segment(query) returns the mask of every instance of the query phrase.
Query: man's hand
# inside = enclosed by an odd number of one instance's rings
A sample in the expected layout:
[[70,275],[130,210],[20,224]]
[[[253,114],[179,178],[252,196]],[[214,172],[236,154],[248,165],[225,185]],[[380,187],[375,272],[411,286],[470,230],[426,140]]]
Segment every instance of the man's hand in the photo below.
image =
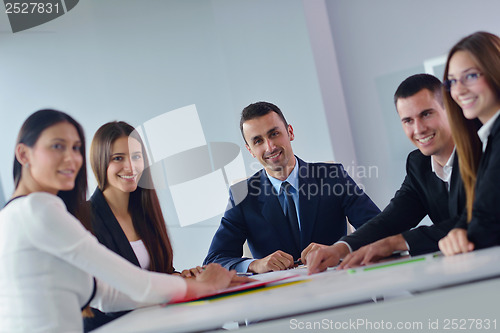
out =
[[339,269],[343,269],[363,265],[367,265],[389,256],[395,251],[403,251],[408,250],[404,237],[400,234],[388,237],[362,247],[345,257],[343,261],[339,266]]
[[294,261],[293,257],[291,255],[279,250],[264,258],[255,260],[248,266],[248,271],[254,273],[263,273],[271,271],[275,271],[284,270],[293,267]]
[[305,265],[306,264],[308,268],[308,274],[312,274],[317,273],[324,271],[329,267],[334,267],[339,263],[340,259],[349,253],[349,249],[347,245],[343,243],[337,243],[330,246],[323,245],[312,243],[302,252],[301,259]]
[[438,244],[441,251],[445,256],[449,256],[461,253],[465,253],[470,252],[474,250],[474,244],[468,240],[467,235],[467,230],[460,228],[455,228],[450,231],[447,236],[441,239]]
[[307,262],[307,257],[309,253],[316,251],[322,248],[327,248],[328,246],[329,245],[325,245],[316,243],[312,242],[314,243],[311,243],[302,251],[301,256],[301,260],[303,264],[306,264]]

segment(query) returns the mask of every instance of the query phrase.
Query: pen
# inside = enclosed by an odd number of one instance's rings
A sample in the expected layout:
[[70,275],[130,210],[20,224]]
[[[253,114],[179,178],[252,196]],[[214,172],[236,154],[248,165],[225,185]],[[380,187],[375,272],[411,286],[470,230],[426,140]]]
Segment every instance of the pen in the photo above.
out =
[[235,275],[240,276],[251,276],[254,274],[250,272],[239,272]]
[[294,265],[302,265],[303,264],[300,258],[299,259],[294,261]]

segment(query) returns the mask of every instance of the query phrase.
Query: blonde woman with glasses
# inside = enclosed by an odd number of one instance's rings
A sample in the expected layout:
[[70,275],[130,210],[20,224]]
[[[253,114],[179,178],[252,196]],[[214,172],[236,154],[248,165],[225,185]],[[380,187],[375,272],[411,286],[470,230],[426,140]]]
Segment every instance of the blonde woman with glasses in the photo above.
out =
[[457,147],[460,169],[466,193],[466,211],[459,221],[456,228],[451,230],[447,236],[440,240],[439,246],[444,255],[451,255],[468,252],[477,249],[500,245],[500,81],[500,37],[487,32],[477,32],[460,40],[449,52],[444,75],[444,97],[453,137]]

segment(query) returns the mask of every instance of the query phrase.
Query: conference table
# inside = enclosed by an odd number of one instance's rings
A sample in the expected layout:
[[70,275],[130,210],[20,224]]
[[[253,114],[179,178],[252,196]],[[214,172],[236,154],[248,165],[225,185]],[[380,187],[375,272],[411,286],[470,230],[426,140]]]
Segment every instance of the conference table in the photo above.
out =
[[[193,332],[218,330],[225,325],[230,325],[244,332],[268,332],[309,331],[313,329],[370,331],[374,330],[441,331],[461,330],[494,332],[500,330],[500,312],[498,308],[498,298],[500,287],[500,246],[451,257],[443,257],[439,253],[399,259],[348,270],[329,269],[325,272],[307,276],[307,270],[302,268],[256,275],[256,279],[267,281],[281,280],[256,289],[209,299],[164,306],[153,306],[136,310],[94,331],[98,333],[115,332]],[[405,326],[422,325],[409,329]]]

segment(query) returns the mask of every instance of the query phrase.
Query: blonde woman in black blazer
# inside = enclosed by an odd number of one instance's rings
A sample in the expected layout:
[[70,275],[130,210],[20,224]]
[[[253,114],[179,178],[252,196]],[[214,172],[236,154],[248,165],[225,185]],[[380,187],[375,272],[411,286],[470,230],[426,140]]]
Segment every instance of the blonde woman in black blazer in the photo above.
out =
[[[500,245],[500,107],[500,37],[486,32],[477,32],[460,40],[449,53],[444,75],[446,92],[445,99],[453,135],[457,146],[462,177],[466,193],[466,211],[459,220],[455,229],[438,243],[443,254],[450,255],[467,252],[477,249]],[[477,118],[483,126],[478,131],[474,131],[474,122]]]

